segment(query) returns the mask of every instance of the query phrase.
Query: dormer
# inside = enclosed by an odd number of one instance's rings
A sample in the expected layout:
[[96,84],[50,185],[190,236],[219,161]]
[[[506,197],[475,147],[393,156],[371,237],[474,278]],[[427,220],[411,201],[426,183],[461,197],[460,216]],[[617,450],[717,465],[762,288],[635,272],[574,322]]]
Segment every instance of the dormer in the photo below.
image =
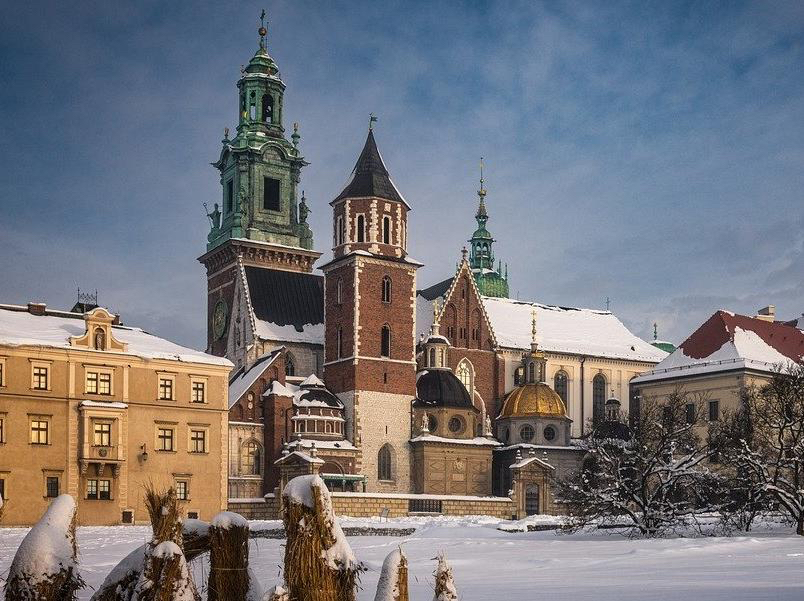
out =
[[119,318],[100,306],[85,313],[84,318],[86,330],[84,335],[70,337],[70,345],[74,347],[105,351],[115,351],[126,352],[128,345],[119,341],[114,337],[112,327]]

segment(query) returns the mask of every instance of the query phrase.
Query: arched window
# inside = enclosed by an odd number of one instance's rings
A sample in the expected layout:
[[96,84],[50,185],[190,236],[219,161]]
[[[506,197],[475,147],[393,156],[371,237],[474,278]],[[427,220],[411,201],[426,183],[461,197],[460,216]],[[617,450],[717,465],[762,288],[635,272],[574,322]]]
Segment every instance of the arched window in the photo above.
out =
[[262,472],[262,454],[260,444],[254,440],[249,440],[241,446],[241,473],[245,475],[260,475]]
[[473,368],[471,363],[466,359],[462,359],[458,365],[456,371],[456,375],[465,387],[471,398],[473,395]]
[[262,121],[266,123],[273,123],[273,98],[270,94],[266,94],[262,96]]
[[568,374],[562,370],[556,373],[554,377],[554,390],[564,402],[566,408],[568,405]]
[[357,216],[356,223],[356,242],[365,242],[365,216],[361,214]]
[[295,363],[293,357],[288,352],[285,357],[285,376],[295,376]]
[[528,366],[528,383],[535,383],[536,380],[535,375],[536,370],[535,369],[535,362],[530,362]]
[[384,444],[378,452],[378,480],[392,480],[393,475],[392,470],[392,447],[388,444]]
[[346,231],[345,223],[343,218],[340,214],[336,219],[335,224],[335,245],[339,246],[345,243]]
[[100,350],[106,350],[106,338],[105,331],[99,327],[95,329],[94,337],[95,349]]
[[389,276],[384,276],[382,280],[382,302],[387,303],[391,303],[391,280]]
[[390,357],[391,353],[391,330],[389,324],[384,324],[381,329],[381,344],[380,355],[383,357]]
[[431,347],[429,350],[429,354],[428,367],[435,367],[436,365],[436,349]]
[[390,217],[386,215],[387,216],[383,216],[382,237],[382,242],[385,244],[391,244],[391,221]]
[[337,354],[336,358],[341,358],[343,355],[343,332],[342,327],[338,327],[337,332],[336,350]]
[[256,95],[253,90],[250,95],[249,110],[249,116],[252,121],[256,121]]
[[593,424],[597,424],[603,420],[605,416],[605,400],[606,380],[604,374],[597,374],[593,379],[593,388],[592,392],[593,408]]

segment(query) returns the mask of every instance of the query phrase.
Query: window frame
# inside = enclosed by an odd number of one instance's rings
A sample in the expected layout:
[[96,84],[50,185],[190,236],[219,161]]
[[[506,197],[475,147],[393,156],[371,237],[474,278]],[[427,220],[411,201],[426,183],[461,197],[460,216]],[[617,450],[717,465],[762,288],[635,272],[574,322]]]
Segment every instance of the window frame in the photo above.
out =
[[[263,447],[255,438],[250,438],[240,445],[238,460],[240,475],[257,476],[261,476],[263,472]],[[256,451],[252,453],[243,452],[247,449],[253,449]],[[252,458],[247,463],[243,460],[247,457]],[[245,469],[248,464],[250,466],[250,470]]]
[[174,482],[175,489],[176,495],[177,500],[185,502],[190,501],[190,496],[189,479],[185,478],[177,478]]
[[[157,452],[166,453],[176,453],[176,439],[177,429],[175,425],[157,424],[155,432],[155,443],[154,447]],[[168,440],[170,441],[170,448],[165,448],[163,443]],[[171,433],[169,437],[164,435],[162,431]]]
[[[113,369],[90,366],[86,366],[84,379],[85,385],[85,394],[89,394],[103,396],[111,396],[114,394],[113,379]],[[102,384],[105,379],[108,386],[108,392],[102,392]],[[94,376],[94,390],[90,389],[91,376]]]
[[380,347],[380,358],[391,358],[392,348],[392,334],[390,324],[386,323],[381,326]]
[[[38,391],[51,391],[51,375],[50,370],[51,366],[51,362],[33,361],[31,363],[31,389]],[[43,376],[45,383],[44,387],[38,385]],[[45,372],[42,375],[41,371]]]
[[[191,376],[190,381],[190,402],[196,404],[204,404],[208,403],[207,392],[207,379],[205,378],[195,376]],[[200,385],[201,397],[198,401],[196,394]]]
[[381,237],[382,243],[388,245],[392,245],[391,216],[386,214],[382,217],[382,226]]
[[392,281],[389,275],[384,275],[382,279],[381,286],[381,301],[386,304],[390,304],[392,297]]
[[[281,196],[282,188],[282,183],[280,179],[274,178],[263,174],[262,183],[262,205],[261,209],[264,211],[281,212],[282,208],[282,200]],[[268,207],[268,192],[269,190],[273,191],[274,184],[271,182],[276,182],[275,186],[276,190],[276,204]]]
[[363,243],[367,242],[366,229],[366,218],[364,213],[358,213],[355,217],[355,243]]
[[378,450],[377,457],[377,477],[380,482],[390,482],[394,481],[393,464],[393,457],[392,448],[387,442]]
[[[112,429],[113,425],[112,421],[106,420],[92,420],[93,443],[92,447],[112,447]],[[108,436],[107,444],[103,444],[103,439]],[[101,443],[97,443],[99,433],[100,435]]]
[[[526,423],[521,425],[518,431],[519,438],[522,442],[526,443],[530,443],[534,440],[536,433],[535,429],[530,423]],[[530,437],[525,437],[522,433],[529,429]]]
[[[44,473],[45,483],[45,498],[55,498],[59,496],[61,488],[60,487],[60,475],[55,474]],[[51,485],[55,485],[55,489],[52,488]]]
[[6,387],[6,374],[7,370],[6,361],[7,357],[0,357],[0,387]]
[[[45,446],[50,445],[50,417],[46,416],[32,415],[29,418],[29,444],[39,446]],[[44,442],[41,441],[41,433],[44,431]],[[34,440],[34,433],[36,432],[36,440]],[[40,424],[45,424],[43,429]],[[35,428],[34,423],[39,425]]]
[[3,412],[0,415],[0,444],[4,444],[6,442],[5,438],[6,432],[6,425],[5,421],[7,418],[7,413]]
[[[560,369],[554,374],[553,383],[554,391],[557,393],[564,403],[566,409],[569,402],[569,374],[564,369]],[[562,384],[558,385],[561,380]],[[563,389],[563,395],[561,394]]]
[[[176,401],[176,378],[175,374],[162,373],[158,372],[157,376],[157,401]],[[170,388],[170,396],[168,397],[164,396],[163,392],[163,388]],[[163,382],[170,382],[169,387],[163,387]]]
[[708,415],[709,421],[719,421],[720,419],[719,399],[709,400],[708,409]]
[[[191,425],[188,429],[188,453],[193,454],[209,454],[209,428],[205,426],[195,426]],[[202,447],[199,451],[196,443],[200,440],[202,443]],[[200,438],[196,437],[195,434],[201,434]]]

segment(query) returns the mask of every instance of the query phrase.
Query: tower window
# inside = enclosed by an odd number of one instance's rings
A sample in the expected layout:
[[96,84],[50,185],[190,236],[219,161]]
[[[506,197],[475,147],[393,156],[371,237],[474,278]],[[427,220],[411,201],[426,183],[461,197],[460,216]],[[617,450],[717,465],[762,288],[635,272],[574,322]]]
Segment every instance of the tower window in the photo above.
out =
[[382,242],[385,244],[391,244],[391,218],[387,215],[383,217]]
[[265,177],[263,179],[263,207],[265,210],[280,211],[280,181],[276,179]]
[[273,98],[270,94],[266,94],[262,96],[262,121],[266,123],[273,123]]
[[233,198],[234,194],[233,189],[233,179],[229,179],[226,184],[226,192],[224,201],[225,213],[231,213],[233,210]]
[[357,216],[356,223],[356,241],[360,243],[365,242],[365,218],[362,214]]
[[381,344],[380,355],[383,357],[390,357],[391,351],[391,330],[389,324],[384,324],[381,329]]
[[336,304],[340,305],[341,303],[342,305],[342,281],[340,278],[337,280],[336,287]]
[[345,238],[345,229],[346,231],[343,215],[338,215],[335,221],[335,246],[339,246],[344,244]]
[[391,280],[389,276],[384,276],[382,280],[382,302],[387,303],[391,303]]
[[249,116],[252,121],[256,120],[256,95],[253,90],[250,95],[249,110]]
[[337,331],[337,345],[336,350],[337,354],[337,358],[341,358],[343,355],[343,338],[342,331],[343,333],[342,327],[339,327]]

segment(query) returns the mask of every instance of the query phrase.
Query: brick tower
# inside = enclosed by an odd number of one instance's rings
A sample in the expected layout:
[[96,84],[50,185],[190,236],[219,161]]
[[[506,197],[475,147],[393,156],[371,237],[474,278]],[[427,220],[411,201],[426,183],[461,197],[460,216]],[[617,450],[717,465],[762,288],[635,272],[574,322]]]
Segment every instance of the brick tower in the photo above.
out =
[[391,180],[376,145],[373,133],[370,127],[367,138],[346,188],[330,203],[333,208],[333,260],[322,267],[325,275],[325,352],[324,377],[327,387],[338,395],[346,406],[348,436],[359,450],[357,470],[367,476],[367,490],[374,492],[408,492],[410,488],[410,466],[411,404],[415,396],[415,276],[420,264],[408,258],[406,249],[408,205]]

